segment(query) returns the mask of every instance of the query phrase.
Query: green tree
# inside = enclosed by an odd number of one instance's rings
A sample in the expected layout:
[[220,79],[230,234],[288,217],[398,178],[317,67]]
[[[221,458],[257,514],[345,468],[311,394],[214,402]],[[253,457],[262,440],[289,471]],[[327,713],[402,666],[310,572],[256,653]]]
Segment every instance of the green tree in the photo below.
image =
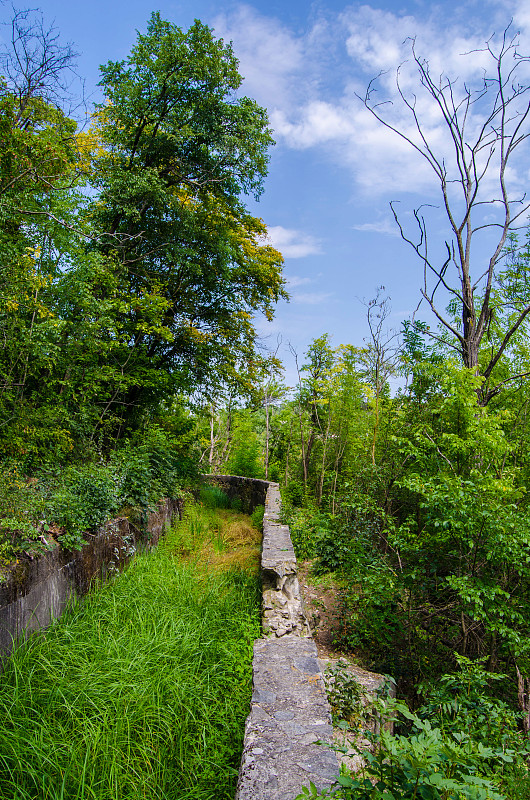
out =
[[[231,48],[212,36],[211,30],[197,21],[186,33],[153,13],[146,34],[140,34],[128,60],[102,66],[102,86],[107,99],[98,109],[94,123],[101,146],[93,163],[93,184],[99,194],[89,213],[95,229],[108,233],[100,249],[115,260],[120,279],[136,299],[123,313],[123,325],[134,348],[128,368],[139,372],[157,369],[167,374],[173,387],[188,392],[201,382],[211,381],[214,374],[228,380],[238,375],[240,365],[252,358],[255,338],[252,315],[261,312],[270,318],[275,301],[284,294],[280,254],[262,241],[267,230],[262,222],[248,214],[239,196],[244,192],[260,193],[271,139],[265,111],[249,99],[234,97],[241,80]],[[129,388],[120,398],[129,415],[151,399],[147,390],[139,384]],[[145,326],[136,308],[143,295],[155,293],[160,297],[158,318]]]
[[264,478],[264,468],[262,458],[262,448],[260,438],[254,426],[251,412],[247,410],[241,410],[236,413],[232,435],[230,456],[227,463],[227,471],[231,474],[257,478]]

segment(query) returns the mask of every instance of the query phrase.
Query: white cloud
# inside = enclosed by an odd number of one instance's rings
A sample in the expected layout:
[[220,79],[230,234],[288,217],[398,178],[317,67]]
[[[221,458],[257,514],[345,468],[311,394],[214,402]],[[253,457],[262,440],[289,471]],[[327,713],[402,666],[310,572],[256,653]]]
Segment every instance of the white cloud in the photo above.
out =
[[234,50],[239,62],[239,70],[244,79],[242,91],[270,109],[277,104],[289,104],[293,91],[292,75],[303,68],[304,62],[303,52],[304,44],[303,40],[296,37],[276,19],[259,14],[255,9],[247,5],[241,5],[232,13],[224,13],[217,16],[213,24],[216,36],[220,36],[226,41],[233,41]]
[[379,233],[396,236],[400,236],[398,227],[394,220],[390,220],[384,220],[368,223],[364,223],[352,226],[354,230],[371,233]]
[[321,253],[321,248],[320,243],[314,236],[297,230],[289,229],[279,226],[269,226],[268,233],[267,242],[280,251],[285,258],[300,258]]
[[333,296],[333,293],[319,292],[312,292],[308,293],[294,293],[291,298],[292,302],[300,304],[314,305],[318,305],[324,302],[329,298]]
[[285,112],[278,109],[273,111],[271,115],[271,123],[274,131],[283,138],[293,147],[302,149],[316,145],[320,145],[329,142],[350,141],[354,134],[354,116],[348,110],[327,102],[315,100],[302,107],[298,122],[290,122]]
[[[381,125],[365,108],[357,95],[364,96],[369,81],[378,75],[376,99],[388,102],[379,109],[393,125],[416,143],[420,142],[413,115],[400,99],[396,87],[396,68],[400,66],[400,87],[413,104],[433,150],[452,163],[451,141],[434,99],[421,88],[417,67],[411,54],[411,42],[415,39],[418,56],[427,55],[432,75],[436,78],[443,73],[459,80],[459,86],[476,84],[482,80],[484,68],[490,59],[484,45],[496,31],[497,40],[513,15],[515,31],[520,29],[523,53],[530,51],[530,0],[471,0],[463,4],[423,4],[421,15],[396,13],[367,5],[351,5],[339,13],[321,11],[319,16],[310,18],[305,30],[294,30],[246,5],[217,17],[214,23],[217,34],[232,40],[245,80],[243,90],[267,106],[275,137],[280,145],[299,150],[315,149],[341,167],[349,170],[363,193],[394,195],[403,192],[428,192],[437,186],[429,165],[409,143]],[[301,257],[306,253],[302,245],[299,250],[284,251],[285,257]],[[527,168],[517,168],[517,179],[522,182]],[[474,119],[469,118],[471,136]],[[523,67],[530,75],[530,64]]]
[[290,276],[285,275],[286,282],[289,288],[294,288],[302,285],[306,285],[313,282],[313,278],[298,276],[294,275]]

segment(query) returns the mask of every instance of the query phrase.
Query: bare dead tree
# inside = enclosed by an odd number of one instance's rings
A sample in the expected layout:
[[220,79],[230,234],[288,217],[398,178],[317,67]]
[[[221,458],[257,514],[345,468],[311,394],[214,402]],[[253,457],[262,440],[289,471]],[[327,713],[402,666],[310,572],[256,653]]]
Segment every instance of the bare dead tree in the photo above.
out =
[[75,68],[75,60],[78,54],[70,43],[61,44],[59,32],[53,25],[47,26],[40,11],[26,9],[21,11],[13,7],[13,14],[9,24],[10,30],[9,44],[0,49],[0,74],[2,78],[0,85],[0,94],[6,91],[17,97],[17,124],[21,127],[25,127],[27,109],[32,98],[41,98],[46,102],[60,108],[72,100],[71,86],[78,78]]
[[[393,202],[391,207],[402,237],[413,249],[424,266],[424,278],[421,294],[438,320],[451,335],[454,348],[459,352],[465,366],[476,370],[485,378],[478,396],[484,406],[508,381],[495,384],[493,371],[530,312],[530,304],[521,304],[485,360],[479,362],[482,340],[490,329],[495,310],[496,271],[504,256],[508,236],[523,225],[530,205],[524,194],[514,195],[508,185],[508,169],[515,166],[515,159],[530,134],[530,87],[519,79],[530,58],[519,54],[517,37],[511,35],[509,25],[496,45],[491,38],[480,52],[487,55],[492,69],[484,72],[475,88],[461,80],[431,73],[429,62],[417,53],[415,40],[411,40],[411,53],[420,91],[434,109],[446,135],[443,143],[430,133],[416,94],[404,88],[403,65],[396,70],[397,99],[409,114],[411,130],[393,121],[389,102],[378,102],[375,93],[379,76],[370,83],[362,102],[380,123],[410,145],[428,164],[437,180],[448,230],[445,240],[445,258],[432,257],[424,205],[413,212],[418,234],[406,233]],[[441,289],[458,309],[456,318],[438,306]],[[485,232],[489,255],[479,254],[475,265],[475,254],[478,235]],[[510,376],[509,381],[525,377],[528,372]],[[450,155],[446,155],[445,144],[450,146]]]
[[388,328],[388,319],[391,312],[390,299],[384,295],[385,286],[378,286],[375,297],[368,301],[362,301],[366,309],[366,317],[370,334],[369,338],[365,338],[365,346],[360,352],[360,361],[363,367],[362,374],[372,388],[374,395],[374,427],[371,446],[371,453],[372,465],[376,463],[375,454],[377,437],[379,430],[381,399],[389,378],[396,373],[399,348],[399,338],[396,332]]

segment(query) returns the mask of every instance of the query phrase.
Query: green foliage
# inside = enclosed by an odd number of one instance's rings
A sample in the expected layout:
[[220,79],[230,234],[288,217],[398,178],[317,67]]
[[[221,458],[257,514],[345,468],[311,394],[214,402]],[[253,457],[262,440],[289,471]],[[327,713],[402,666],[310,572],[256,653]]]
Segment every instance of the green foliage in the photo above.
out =
[[215,486],[205,486],[200,489],[199,497],[200,501],[205,507],[214,509],[215,508],[220,508],[227,509],[231,507],[231,501],[227,494],[221,489]]
[[23,477],[15,464],[5,462],[1,466],[0,495],[0,572],[20,551],[41,552],[48,547],[48,543],[41,537],[42,527],[42,522],[45,518],[46,510],[45,493],[35,480],[29,481]]
[[283,503],[297,507],[303,507],[307,501],[307,497],[303,482],[291,480],[283,489],[282,496]]
[[428,800],[503,800],[506,796],[496,791],[493,783],[480,775],[483,764],[495,758],[503,760],[511,759],[500,750],[475,744],[458,735],[447,736],[438,728],[410,713],[404,706],[394,705],[395,710],[412,723],[412,732],[405,736],[392,734],[382,729],[375,753],[365,752],[366,765],[359,777],[344,775],[337,779],[343,790],[337,794],[347,800],[387,800],[391,798],[420,798]]
[[162,497],[174,497],[178,495],[182,482],[188,482],[197,476],[196,461],[189,447],[189,436],[184,436],[182,440],[154,424],[136,436],[124,446],[115,452],[113,460],[120,474],[120,505],[129,505],[141,509],[147,508]]
[[265,510],[264,506],[258,505],[254,510],[251,515],[251,519],[254,526],[260,530],[263,530],[263,522]]
[[[380,722],[379,733],[366,733],[373,741],[373,750],[355,750],[364,758],[364,765],[356,775],[344,773],[337,779],[338,786],[321,794],[307,786],[297,800],[307,797],[334,797],[346,800],[387,800],[391,798],[438,800],[501,800],[527,797],[525,758],[528,754],[528,743],[524,743],[516,725],[516,715],[503,703],[491,696],[487,689],[488,683],[504,677],[485,672],[481,663],[459,657],[460,672],[443,676],[439,684],[426,691],[426,704],[414,715],[404,703],[381,697],[368,703],[362,691],[342,669],[337,669],[337,689],[331,688],[331,701],[338,719],[351,721],[353,730],[357,730],[360,719],[365,720],[368,712]],[[393,735],[382,723],[389,719],[404,732]]]
[[[241,200],[241,193],[260,194],[267,163],[267,148],[272,142],[265,112],[252,99],[233,95],[242,82],[231,47],[214,38],[210,29],[197,20],[186,33],[154,12],[126,60],[103,65],[101,85],[107,99],[95,114],[94,131],[102,145],[93,161],[92,182],[99,194],[90,211],[96,226],[112,235],[100,243],[99,250],[120,262],[120,278],[130,294],[130,301],[123,309],[121,329],[134,339],[135,369],[154,375],[156,369],[167,377],[170,389],[190,392],[198,382],[210,386],[219,379],[244,384],[238,372],[238,361],[253,359],[255,334],[250,316],[259,311],[271,316],[274,302],[282,295],[281,255],[261,240],[266,227],[248,214]],[[143,404],[153,397],[146,386],[128,387],[127,403]],[[142,303],[145,296],[152,297],[154,314],[146,318]]]
[[[101,83],[106,99],[93,115],[91,128],[82,134],[61,109],[62,70],[71,67],[71,52],[32,21],[31,12],[14,12],[15,52],[2,44],[0,58],[7,70],[0,84],[0,383],[0,459],[13,459],[27,475],[108,457],[123,447],[128,469],[114,456],[126,501],[133,506],[146,505],[161,494],[173,493],[176,482],[196,476],[196,461],[176,396],[182,391],[189,395],[223,382],[248,395],[252,386],[255,334],[252,317],[259,312],[271,318],[275,301],[284,294],[280,254],[264,242],[265,225],[246,211],[241,194],[259,195],[267,165],[267,150],[272,141],[265,111],[250,99],[233,95],[242,82],[232,50],[197,20],[187,33],[154,13],[126,60],[103,66]],[[65,519],[74,500],[65,498],[58,504]],[[25,58],[41,77],[34,82]]]
[[119,507],[118,494],[118,487],[113,473],[101,465],[88,465],[84,467],[71,468],[66,474],[62,485],[52,496],[50,503],[50,514],[53,521],[64,528],[67,539],[61,538],[61,544],[66,547],[79,549],[84,545],[83,532],[92,530],[107,520]]
[[254,478],[264,478],[264,471],[261,455],[261,447],[257,433],[253,428],[250,414],[241,412],[236,419],[232,436],[232,450],[226,468],[230,474]]
[[260,629],[257,578],[239,569],[205,575],[202,564],[178,558],[180,532],[176,530],[150,554],[139,554],[127,571],[67,612],[43,637],[35,637],[18,648],[4,667],[0,692],[0,734],[3,744],[0,755],[0,796],[32,800],[45,796],[53,800],[68,797],[86,800],[124,800],[129,798],[183,796],[196,800],[210,796],[225,800],[233,798],[252,683],[252,644]]
[[284,505],[283,512],[286,521],[289,525],[291,538],[297,559],[302,560],[314,558],[316,554],[316,545],[320,535],[327,532],[327,521],[326,517],[313,507],[299,508],[289,510]]
[[178,437],[154,424],[144,430],[142,439],[136,442],[130,441],[119,450],[115,451],[108,462],[101,459],[80,465],[73,465],[64,470],[42,470],[37,478],[27,479],[22,477],[17,467],[6,462],[4,466],[4,479],[0,493],[0,536],[6,542],[1,554],[7,562],[23,550],[34,554],[54,545],[50,533],[64,548],[82,548],[84,541],[84,533],[99,526],[120,509],[141,519],[162,497],[182,497],[182,483],[189,482],[197,473],[195,457],[189,448],[187,436]]
[[340,727],[344,729],[350,728],[354,730],[360,729],[367,716],[368,694],[364,688],[347,669],[347,663],[339,660],[336,665],[327,667],[325,673],[325,680],[328,698],[331,708],[334,727]]
[[[522,765],[524,755],[530,753],[530,745],[524,742],[518,726],[520,716],[505,702],[492,694],[491,686],[496,682],[503,681],[507,676],[487,671],[484,667],[485,658],[475,661],[456,655],[459,672],[444,675],[433,685],[420,685],[419,692],[426,697],[426,701],[417,712],[420,719],[431,719],[436,716],[444,733],[456,734],[464,731],[468,738],[483,745],[502,749],[503,753],[510,753],[514,761],[516,754]],[[490,763],[491,773],[500,773],[507,762],[498,763]]]

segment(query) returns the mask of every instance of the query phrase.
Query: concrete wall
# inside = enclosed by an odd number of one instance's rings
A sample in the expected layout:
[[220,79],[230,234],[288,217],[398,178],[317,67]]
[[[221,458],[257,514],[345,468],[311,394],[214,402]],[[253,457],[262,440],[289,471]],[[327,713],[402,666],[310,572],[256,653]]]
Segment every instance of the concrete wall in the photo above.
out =
[[21,557],[13,567],[8,582],[0,585],[0,658],[8,655],[19,638],[49,625],[52,620],[59,617],[70,600],[86,593],[94,581],[121,570],[138,548],[147,545],[155,545],[173,517],[181,512],[182,504],[180,500],[162,500],[148,517],[145,531],[141,531],[126,518],[119,518],[109,521],[93,534],[87,533],[85,546],[79,551],[67,551],[59,547],[37,558]]
[[270,484],[268,481],[240,476],[222,475],[211,474],[202,476],[203,481],[211,485],[217,486],[223,490],[231,500],[239,498],[242,505],[241,509],[244,513],[251,514],[257,506],[265,506],[267,491]]

